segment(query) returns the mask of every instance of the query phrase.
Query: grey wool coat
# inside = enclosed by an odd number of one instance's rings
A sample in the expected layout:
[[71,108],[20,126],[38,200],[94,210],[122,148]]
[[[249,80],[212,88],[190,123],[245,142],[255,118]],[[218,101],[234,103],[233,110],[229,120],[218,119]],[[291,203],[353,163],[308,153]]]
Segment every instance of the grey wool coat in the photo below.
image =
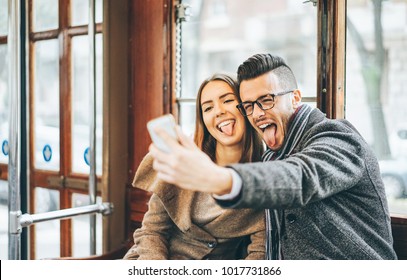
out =
[[[192,212],[196,202],[196,192],[179,189],[156,178],[156,173],[152,167],[153,158],[148,154],[143,160],[138,169],[134,179],[133,186],[153,193],[149,202],[149,208],[144,217],[141,227],[134,232],[134,245],[127,253],[123,259],[155,260],[160,259],[186,259],[190,260],[197,259],[265,259],[265,232],[264,211],[248,209],[224,209],[216,218],[204,225],[197,225],[192,219]],[[212,204],[222,210],[216,203]]]
[[284,210],[281,244],[284,259],[396,259],[392,238],[390,218],[384,187],[380,174],[378,162],[368,145],[356,130],[347,120],[328,120],[320,110],[313,109],[301,138],[291,154],[280,160],[257,163],[231,165],[233,169],[239,173],[243,181],[242,190],[239,198],[232,202],[217,201],[222,207],[245,208],[280,209]]

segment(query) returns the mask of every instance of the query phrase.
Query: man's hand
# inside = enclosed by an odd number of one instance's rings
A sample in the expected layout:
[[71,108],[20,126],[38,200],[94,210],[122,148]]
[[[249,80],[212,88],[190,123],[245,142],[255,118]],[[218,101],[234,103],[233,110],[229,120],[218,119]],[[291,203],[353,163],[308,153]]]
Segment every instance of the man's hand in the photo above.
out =
[[179,142],[170,136],[164,131],[157,127],[156,132],[161,138],[163,138],[170,148],[171,152],[167,153],[160,150],[153,144],[150,145],[149,150],[154,159],[153,167],[157,172],[158,178],[175,185],[181,188],[195,191],[206,192],[221,195],[231,192],[232,180],[231,171],[226,168],[218,166],[203,152],[197,147],[193,141],[183,134],[181,130],[177,126],[177,133]]

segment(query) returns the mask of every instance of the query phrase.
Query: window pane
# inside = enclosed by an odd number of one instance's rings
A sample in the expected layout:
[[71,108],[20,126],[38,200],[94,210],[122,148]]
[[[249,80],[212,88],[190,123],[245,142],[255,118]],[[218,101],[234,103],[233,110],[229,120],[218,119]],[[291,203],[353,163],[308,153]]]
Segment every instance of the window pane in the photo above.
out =
[[313,108],[317,108],[317,106],[316,102],[303,102],[301,103],[307,104]]
[[[35,233],[36,259],[51,258],[55,258],[60,256],[60,220],[50,220],[52,221],[43,222],[35,224]],[[59,193],[58,191],[39,187],[35,187],[35,213],[41,213],[56,210],[60,208]]]
[[[89,21],[89,1],[77,0],[71,0],[72,8],[72,26],[85,25],[87,25]],[[95,21],[96,23],[100,23],[102,22],[103,12],[103,0],[96,0],[95,5]]]
[[8,0],[0,0],[0,36],[2,36],[7,35],[8,31]]
[[[304,97],[315,97],[316,93],[317,17],[317,9],[311,4],[303,4],[302,1],[270,0],[214,0],[208,1],[194,0],[182,1],[190,5],[192,17],[190,21],[182,23],[182,93],[181,98],[195,98],[200,82],[215,72],[225,72],[236,73],[238,67],[242,62],[255,53],[270,53],[282,56],[291,67],[297,78]],[[194,116],[181,112],[182,117],[181,122],[185,122],[185,118],[190,119]]]
[[3,180],[0,180],[0,221],[1,219],[0,228],[0,260],[4,260],[8,259],[8,182]]
[[8,119],[9,108],[8,103],[9,96],[8,89],[8,76],[7,53],[7,46],[7,44],[0,45],[0,163],[8,163],[8,137],[9,131],[8,133],[9,128]]
[[[347,32],[346,105],[346,116],[357,128],[373,149],[379,159],[382,175],[389,201],[390,210],[394,213],[407,213],[407,112],[404,107],[407,102],[407,88],[404,83],[407,76],[407,31],[406,27],[407,17],[407,1],[391,1],[348,1],[348,15],[349,19]],[[375,17],[374,9],[376,4],[381,5],[382,13]],[[381,29],[375,30],[375,22],[380,23]]]
[[[80,215],[72,218],[73,235],[73,257],[84,257],[90,255],[90,215]],[[96,219],[96,254],[102,254],[102,214],[97,214]],[[74,193],[72,196],[72,207],[77,207],[87,205],[89,205],[89,195]],[[96,199],[96,203],[102,203],[102,199],[98,196]]]
[[39,187],[35,188],[35,202],[34,209],[35,207],[34,213],[42,213],[46,212],[59,210],[59,204],[60,206],[59,197],[59,191],[45,188],[44,188]]
[[[72,39],[73,72],[73,111],[72,144],[73,150],[72,159],[72,171],[78,173],[89,173],[89,164],[88,149],[90,141],[89,138],[89,78],[89,59],[88,36],[77,36]],[[101,176],[102,166],[102,118],[103,120],[102,109],[103,105],[102,102],[103,98],[102,93],[102,34],[96,34],[96,82],[96,109],[97,113],[96,120],[96,173]]]
[[35,168],[51,170],[59,170],[59,149],[60,151],[59,142],[59,77],[59,55],[58,40],[49,40],[47,41],[40,41],[35,43],[35,63],[34,78],[35,84],[34,105],[35,131],[34,129],[35,157]]
[[195,102],[183,102],[181,103],[180,104],[180,125],[183,131],[186,135],[193,135],[195,127],[195,118],[196,114],[195,109]]
[[33,3],[33,31],[37,32],[42,31],[56,29],[58,28],[58,1],[52,0],[34,0]]

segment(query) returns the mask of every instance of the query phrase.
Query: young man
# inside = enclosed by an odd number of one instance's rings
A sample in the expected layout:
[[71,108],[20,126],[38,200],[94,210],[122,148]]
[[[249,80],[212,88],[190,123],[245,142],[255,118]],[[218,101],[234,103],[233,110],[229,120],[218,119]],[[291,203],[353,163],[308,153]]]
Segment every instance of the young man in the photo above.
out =
[[236,164],[226,167],[217,166],[204,157],[187,137],[179,133],[180,144],[163,133],[161,135],[170,143],[172,151],[169,155],[161,152],[152,145],[150,149],[155,159],[154,167],[158,173],[159,178],[183,188],[213,193],[221,206],[235,208],[266,208],[267,223],[269,238],[266,249],[269,253],[269,259],[397,259],[393,249],[390,219],[384,188],[376,158],[366,142],[347,120],[328,120],[322,112],[301,103],[301,93],[291,70],[280,57],[264,54],[258,54],[249,58],[238,69],[241,102],[238,107],[262,137],[268,148],[264,155],[262,163]]

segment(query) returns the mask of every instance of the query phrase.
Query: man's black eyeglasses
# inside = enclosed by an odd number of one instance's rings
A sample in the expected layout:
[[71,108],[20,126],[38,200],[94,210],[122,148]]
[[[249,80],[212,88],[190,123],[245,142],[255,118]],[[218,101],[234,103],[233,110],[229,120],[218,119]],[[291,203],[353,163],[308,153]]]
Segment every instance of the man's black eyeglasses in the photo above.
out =
[[258,98],[257,100],[253,101],[248,101],[240,103],[236,106],[239,110],[242,115],[244,116],[248,116],[253,114],[254,106],[254,104],[257,104],[260,109],[264,110],[268,110],[273,108],[275,104],[275,97],[278,96],[284,95],[294,91],[295,90],[288,90],[290,91],[286,91],[277,93],[272,93],[264,95]]

